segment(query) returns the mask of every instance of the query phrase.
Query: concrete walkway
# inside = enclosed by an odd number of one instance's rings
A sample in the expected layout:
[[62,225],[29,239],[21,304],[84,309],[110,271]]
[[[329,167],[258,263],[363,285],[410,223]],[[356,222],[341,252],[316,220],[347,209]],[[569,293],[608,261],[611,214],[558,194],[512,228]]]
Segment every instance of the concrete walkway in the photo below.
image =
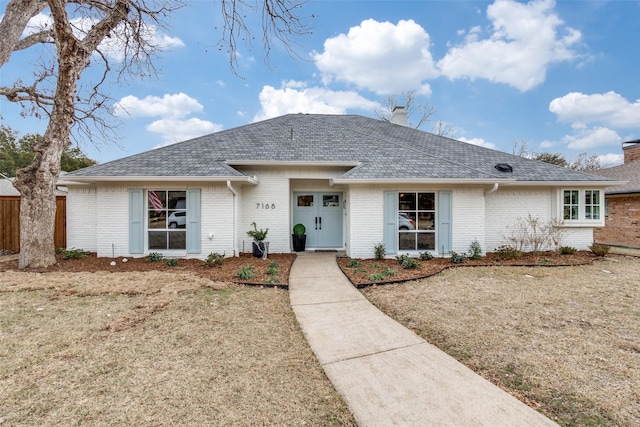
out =
[[295,314],[308,341],[330,380],[349,406],[359,426],[556,426],[553,422],[478,375],[381,312],[366,300],[341,272],[335,260],[335,254],[319,253],[299,254],[292,267],[289,280],[290,299]]

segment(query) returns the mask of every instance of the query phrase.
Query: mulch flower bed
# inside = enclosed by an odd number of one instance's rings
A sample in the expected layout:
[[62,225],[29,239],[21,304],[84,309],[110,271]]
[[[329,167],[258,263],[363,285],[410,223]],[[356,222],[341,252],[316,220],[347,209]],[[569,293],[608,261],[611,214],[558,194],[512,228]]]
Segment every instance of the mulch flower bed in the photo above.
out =
[[477,260],[467,260],[463,263],[455,264],[448,258],[436,258],[429,260],[419,260],[419,265],[412,269],[403,269],[396,259],[382,259],[384,260],[339,258],[338,263],[343,272],[356,287],[360,288],[374,285],[395,283],[427,278],[449,268],[462,267],[485,266],[566,266],[589,264],[599,258],[590,251],[578,251],[572,254],[562,254],[552,251],[546,252],[535,252],[524,253],[520,258],[504,260],[498,258],[496,254],[490,253]]

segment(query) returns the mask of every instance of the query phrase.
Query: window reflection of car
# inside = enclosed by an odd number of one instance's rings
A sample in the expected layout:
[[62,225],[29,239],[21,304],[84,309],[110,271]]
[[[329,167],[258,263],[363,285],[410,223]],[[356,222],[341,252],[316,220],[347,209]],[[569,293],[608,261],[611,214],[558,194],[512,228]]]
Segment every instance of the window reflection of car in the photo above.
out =
[[174,212],[169,216],[168,220],[169,228],[175,229],[176,228],[185,228],[186,226],[186,211],[177,211],[179,212]]
[[399,213],[398,216],[398,228],[401,230],[415,230],[414,221],[407,216],[407,214],[403,213]]

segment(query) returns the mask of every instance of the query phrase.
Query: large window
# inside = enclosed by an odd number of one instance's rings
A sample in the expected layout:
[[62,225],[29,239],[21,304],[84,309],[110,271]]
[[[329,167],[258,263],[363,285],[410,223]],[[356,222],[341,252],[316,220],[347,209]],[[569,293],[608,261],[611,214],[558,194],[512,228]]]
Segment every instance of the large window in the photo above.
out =
[[398,249],[403,250],[418,251],[435,250],[436,215],[435,204],[435,193],[417,192],[400,192],[398,199]]
[[601,218],[601,190],[563,190],[563,219],[569,221],[599,221]]
[[149,250],[186,250],[186,191],[151,190],[147,191],[147,210],[148,246]]

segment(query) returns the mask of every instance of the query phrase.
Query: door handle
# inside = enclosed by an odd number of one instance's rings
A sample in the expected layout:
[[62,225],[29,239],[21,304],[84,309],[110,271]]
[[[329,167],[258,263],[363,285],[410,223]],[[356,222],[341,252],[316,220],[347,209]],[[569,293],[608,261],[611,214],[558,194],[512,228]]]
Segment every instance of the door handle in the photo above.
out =
[[318,230],[318,217],[315,217],[315,230]]
[[322,230],[322,217],[319,217],[319,229]]

